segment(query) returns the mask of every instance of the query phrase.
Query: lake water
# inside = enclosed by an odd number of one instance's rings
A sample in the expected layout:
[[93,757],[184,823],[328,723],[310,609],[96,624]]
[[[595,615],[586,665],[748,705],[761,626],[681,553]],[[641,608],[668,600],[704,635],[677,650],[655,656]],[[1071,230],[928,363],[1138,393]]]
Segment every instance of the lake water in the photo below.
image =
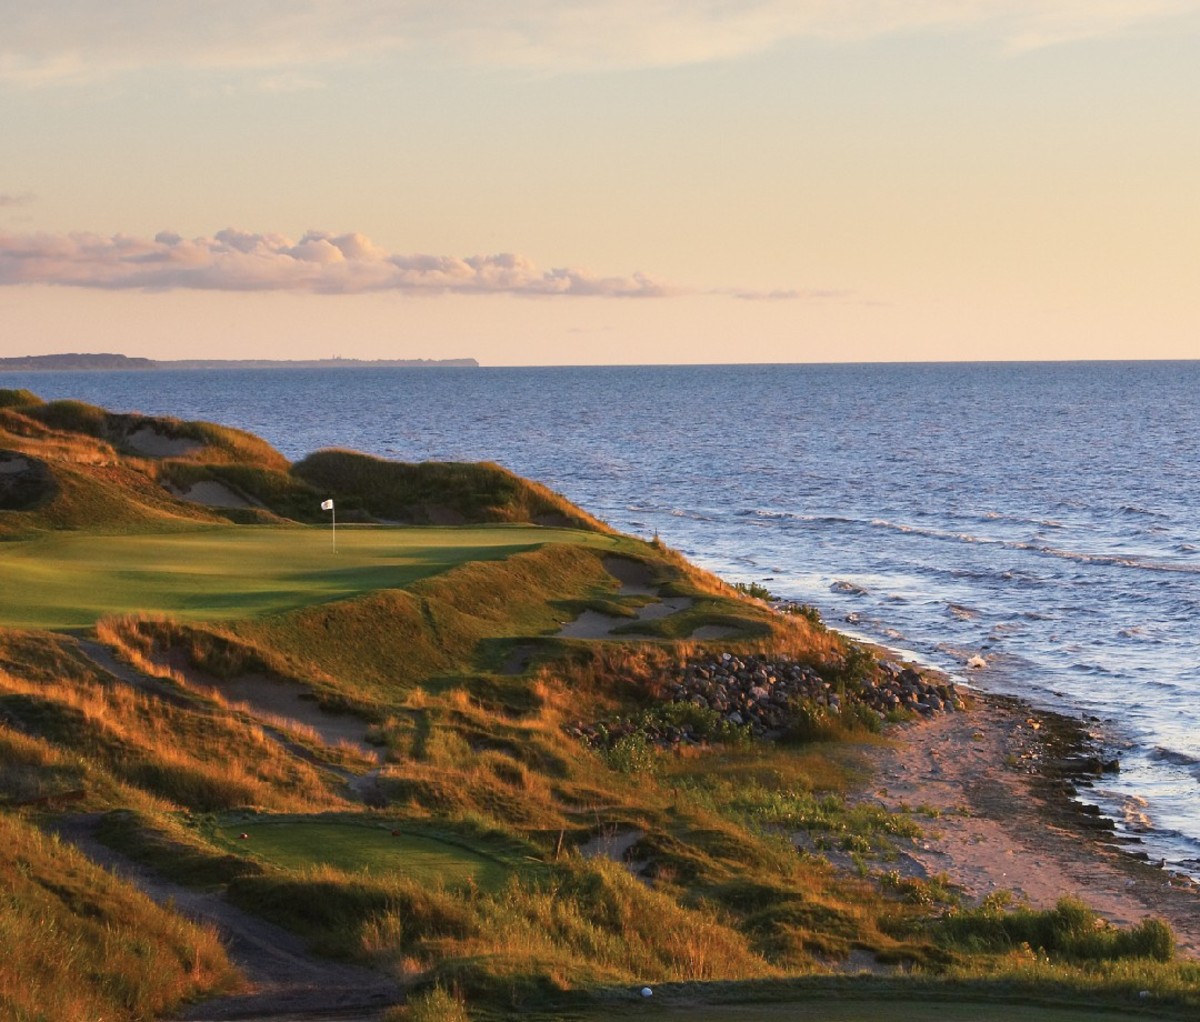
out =
[[[985,689],[1014,693],[1064,713],[1097,715],[1108,738],[1120,747],[1122,772],[1099,783],[1094,798],[1117,819],[1152,828],[1146,849],[1200,876],[1200,729],[1192,719],[1200,704],[1200,362],[1132,363],[311,370],[0,374],[0,386],[26,386],[46,398],[74,397],[116,409],[219,421],[261,434],[292,459],[324,446],[345,446],[400,460],[492,460],[547,484],[624,531],[662,539],[731,581],[760,581],[775,593],[816,605],[832,625],[907,652]],[[984,657],[986,668],[968,669],[972,657]]]

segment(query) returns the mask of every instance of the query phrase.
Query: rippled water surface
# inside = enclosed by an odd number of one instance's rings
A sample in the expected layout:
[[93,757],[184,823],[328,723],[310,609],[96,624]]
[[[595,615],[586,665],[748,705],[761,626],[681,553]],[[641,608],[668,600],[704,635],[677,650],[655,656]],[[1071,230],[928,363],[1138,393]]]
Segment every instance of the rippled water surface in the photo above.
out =
[[[80,374],[0,374],[0,386],[27,386],[45,397],[75,397],[119,409],[220,421],[260,433],[293,459],[322,446],[347,446],[398,459],[494,460],[546,483],[623,530],[661,537],[730,580],[763,581],[773,592],[816,604],[831,622],[958,673],[979,686],[1018,693],[1066,712],[1095,714],[1124,749],[1120,776],[1105,779],[1099,800],[1114,813],[1153,824],[1155,854],[1200,870],[1200,730],[1194,721],[1200,689],[1200,363],[1150,363],[470,369],[270,370]],[[988,662],[980,671],[964,666],[975,655]]]

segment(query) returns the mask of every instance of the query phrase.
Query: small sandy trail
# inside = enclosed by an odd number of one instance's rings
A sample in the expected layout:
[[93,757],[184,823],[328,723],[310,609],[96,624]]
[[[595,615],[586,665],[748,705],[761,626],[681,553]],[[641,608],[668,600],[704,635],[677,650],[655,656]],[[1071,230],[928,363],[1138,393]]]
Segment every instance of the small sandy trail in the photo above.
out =
[[658,620],[690,608],[695,601],[687,597],[661,597],[653,581],[652,573],[646,564],[627,558],[610,556],[603,559],[604,569],[621,583],[617,596],[652,596],[654,600],[638,608],[633,617],[620,617],[586,609],[576,619],[563,625],[557,634],[560,638],[599,639],[617,637],[616,629],[638,621]]
[[941,814],[937,818],[915,817],[927,836],[906,849],[903,868],[918,875],[945,875],[975,901],[996,890],[1008,890],[1039,908],[1051,907],[1063,895],[1077,896],[1114,923],[1129,925],[1152,915],[1164,918],[1175,928],[1183,951],[1200,957],[1200,888],[1118,850],[1104,831],[1088,828],[1084,816],[1033,771],[1042,747],[1037,717],[1009,702],[977,696],[977,709],[966,713],[949,713],[902,727],[894,744],[865,748],[874,776],[863,798],[892,810],[925,808]]

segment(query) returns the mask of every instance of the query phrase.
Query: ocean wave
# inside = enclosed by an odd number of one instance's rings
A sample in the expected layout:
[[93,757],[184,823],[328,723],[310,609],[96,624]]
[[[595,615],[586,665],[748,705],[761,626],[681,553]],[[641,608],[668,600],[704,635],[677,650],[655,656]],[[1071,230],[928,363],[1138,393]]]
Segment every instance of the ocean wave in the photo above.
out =
[[1195,767],[1200,766],[1200,759],[1179,751],[1159,746],[1155,746],[1149,755],[1152,760],[1188,767]]
[[881,518],[871,518],[868,524],[874,528],[941,541],[990,546],[1035,554],[1080,564],[1090,564],[1129,568],[1146,571],[1170,573],[1200,574],[1200,565],[1186,563],[1182,564],[1111,553],[1076,551],[1042,543],[999,538],[912,525]]
[[1116,676],[1116,672],[1101,665],[1081,662],[1077,662],[1070,665],[1068,669],[1073,672],[1092,676],[1111,677]]
[[685,509],[676,508],[670,510],[669,514],[673,517],[697,521],[708,522],[713,520],[712,518],[699,512]]

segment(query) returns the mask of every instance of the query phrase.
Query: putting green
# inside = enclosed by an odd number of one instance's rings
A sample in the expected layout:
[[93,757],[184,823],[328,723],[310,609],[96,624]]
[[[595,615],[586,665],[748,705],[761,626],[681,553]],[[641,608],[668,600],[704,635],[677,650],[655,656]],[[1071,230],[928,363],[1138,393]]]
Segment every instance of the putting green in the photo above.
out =
[[0,544],[0,625],[57,629],[89,627],[103,615],[136,612],[160,612],[195,620],[217,620],[266,614],[385,588],[397,588],[469,561],[499,559],[550,542],[611,546],[614,539],[600,534],[571,530],[499,525],[464,527],[340,527],[334,553],[329,529],[230,526],[167,534],[105,535],[90,533],[59,533],[26,541]]
[[363,871],[375,875],[399,874],[430,884],[453,886],[469,882],[484,890],[499,890],[511,872],[502,862],[459,845],[428,836],[355,823],[311,820],[280,822],[251,822],[223,825],[216,830],[218,840],[237,851],[288,869],[300,869],[316,865],[330,865],[349,872]]

